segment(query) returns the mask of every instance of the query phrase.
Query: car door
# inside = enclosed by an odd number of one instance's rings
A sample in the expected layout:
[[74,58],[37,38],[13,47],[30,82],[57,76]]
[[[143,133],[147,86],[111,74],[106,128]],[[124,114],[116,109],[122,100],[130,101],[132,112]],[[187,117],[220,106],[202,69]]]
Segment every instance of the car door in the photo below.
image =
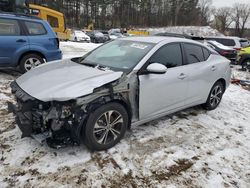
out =
[[20,55],[22,51],[27,51],[25,50],[29,49],[29,44],[27,38],[24,34],[22,30],[18,21],[14,19],[0,18],[0,66],[15,66],[17,62],[15,62],[16,57]]
[[183,65],[183,59],[181,45],[178,43],[171,43],[173,44],[168,44],[160,48],[149,60],[144,66],[143,69],[146,69],[147,65],[154,63],[159,63],[165,65],[168,69],[165,74],[145,74],[139,75],[139,110],[140,120],[146,119],[152,117],[168,112],[168,111],[177,109],[185,105],[184,104],[187,88],[187,79],[185,69],[182,65]]
[[186,66],[185,64],[186,73],[188,77],[188,84],[187,97],[185,103],[185,105],[190,106],[202,103],[203,101],[207,99],[213,80],[217,77],[216,72],[216,66],[209,58],[211,52],[207,49],[206,48],[196,44],[187,43],[183,43],[183,48],[185,52],[185,60]]

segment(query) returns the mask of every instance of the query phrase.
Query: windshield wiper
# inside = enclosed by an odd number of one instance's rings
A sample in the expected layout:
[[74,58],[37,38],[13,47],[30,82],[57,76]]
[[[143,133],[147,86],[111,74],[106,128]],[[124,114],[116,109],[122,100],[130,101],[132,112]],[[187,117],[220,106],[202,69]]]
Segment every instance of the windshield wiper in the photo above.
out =
[[90,67],[91,67],[95,68],[97,65],[98,64],[88,63],[83,61],[79,64],[84,65]]
[[103,71],[107,70],[111,70],[109,69],[111,68],[103,65],[97,65],[97,68],[101,70],[105,70]]
[[97,64],[93,63],[90,63],[82,61],[80,64],[83,65],[91,67],[96,68],[100,70],[107,71],[105,70],[110,70],[110,68],[104,65]]

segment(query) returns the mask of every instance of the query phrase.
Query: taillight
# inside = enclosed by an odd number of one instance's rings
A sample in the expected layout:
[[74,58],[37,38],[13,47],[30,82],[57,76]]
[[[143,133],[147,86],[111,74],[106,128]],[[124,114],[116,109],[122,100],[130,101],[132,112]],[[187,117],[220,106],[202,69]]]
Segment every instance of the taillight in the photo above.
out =
[[220,54],[222,55],[226,55],[230,53],[231,52],[225,51],[221,51]]
[[58,38],[55,38],[56,42],[56,45],[59,50],[60,44],[60,42]]
[[50,38],[49,40],[53,42],[57,49],[58,48],[59,49],[60,42],[58,38]]
[[240,48],[234,48],[235,50],[240,51],[242,49]]

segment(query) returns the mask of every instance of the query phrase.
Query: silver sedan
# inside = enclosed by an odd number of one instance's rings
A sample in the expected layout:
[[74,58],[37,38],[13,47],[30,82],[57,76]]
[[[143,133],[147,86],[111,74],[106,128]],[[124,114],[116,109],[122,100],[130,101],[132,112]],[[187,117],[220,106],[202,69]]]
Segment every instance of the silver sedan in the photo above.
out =
[[9,104],[9,110],[17,115],[17,123],[22,132],[24,137],[33,137],[40,141],[46,140],[49,146],[57,148],[72,144],[84,143],[90,150],[106,150],[117,144],[123,137],[127,129],[132,125],[139,125],[181,110],[201,104],[206,110],[213,110],[217,108],[221,101],[224,93],[229,84],[231,74],[230,61],[219,55],[211,49],[199,43],[190,40],[164,37],[129,37],[115,40],[103,45],[87,54],[83,57],[49,63],[36,68],[22,76],[10,85],[17,99],[17,105]]

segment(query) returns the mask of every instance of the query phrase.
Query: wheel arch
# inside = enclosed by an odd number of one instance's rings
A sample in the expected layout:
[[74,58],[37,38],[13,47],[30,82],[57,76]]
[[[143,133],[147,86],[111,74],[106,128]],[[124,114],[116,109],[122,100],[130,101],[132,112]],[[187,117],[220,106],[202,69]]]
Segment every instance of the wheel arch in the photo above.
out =
[[221,78],[217,80],[214,84],[214,85],[219,82],[221,82],[222,83],[224,88],[224,93],[225,91],[227,86],[226,85],[226,80],[223,78]]
[[110,96],[101,97],[90,103],[89,108],[88,106],[88,111],[93,111],[100,107],[100,106],[105,105],[109,103],[113,103],[114,102],[119,104],[123,106],[126,110],[128,114],[129,118],[129,124],[131,123],[132,115],[132,111],[131,106],[128,100],[126,100],[123,96],[119,94],[116,94],[112,96],[108,95]]
[[19,57],[17,65],[19,65],[23,57],[25,57],[25,56],[30,54],[34,54],[38,55],[44,59],[45,59],[46,62],[47,60],[44,54],[38,51],[32,50],[33,51],[28,51],[24,53]]
[[86,123],[89,117],[89,114],[97,109],[102,106],[111,103],[117,103],[123,106],[126,110],[128,114],[129,124],[128,129],[132,128],[131,127],[132,115],[132,111],[130,103],[124,97],[119,94],[117,94],[113,96],[103,96],[89,103],[86,108],[87,114],[85,119],[82,124],[80,129],[81,134],[82,134],[85,128]]

